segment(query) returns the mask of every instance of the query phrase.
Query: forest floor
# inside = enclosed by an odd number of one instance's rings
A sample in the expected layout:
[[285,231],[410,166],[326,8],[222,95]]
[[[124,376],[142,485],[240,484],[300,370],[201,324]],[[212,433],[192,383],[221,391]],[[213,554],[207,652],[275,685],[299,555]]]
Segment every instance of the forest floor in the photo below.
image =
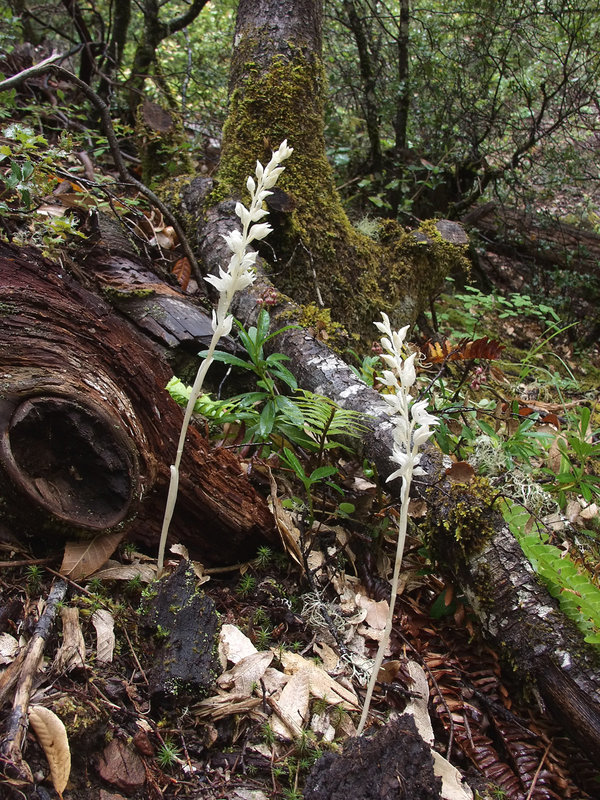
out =
[[[433,798],[440,795],[418,775],[405,773],[404,795],[398,789],[402,746],[410,737],[396,736],[394,748],[381,739],[377,754],[362,752],[350,757],[378,767],[359,776],[330,755],[330,781],[308,777],[320,757],[338,753],[354,735],[365,690],[365,659],[374,654],[385,616],[398,513],[365,466],[339,454],[338,463],[353,491],[354,519],[335,517],[326,508],[306,559],[312,577],[285,551],[260,550],[255,560],[228,571],[197,570],[199,590],[210,602],[207,614],[220,624],[219,644],[200,655],[208,680],[193,672],[170,684],[161,672],[177,637],[194,637],[197,632],[177,633],[156,620],[155,553],[142,553],[123,543],[108,567],[69,584],[46,644],[42,669],[34,675],[31,705],[49,707],[64,722],[68,746],[45,742],[30,729],[22,749],[34,783],[23,781],[5,764],[1,798],[56,798],[48,763],[60,774],[70,753],[71,769],[63,800],[117,800],[121,798],[300,799],[308,776],[307,798]],[[387,665],[376,690],[371,721],[371,733],[415,702],[409,662],[420,666],[430,693],[428,706],[437,749],[455,765],[479,797],[530,800],[600,797],[600,771],[538,705],[536,692],[502,660],[501,653],[480,636],[457,588],[445,581],[431,562],[418,524],[425,511],[415,505],[402,573],[402,585]],[[545,312],[521,299],[545,290],[549,296],[569,292],[527,264],[490,252],[480,252],[480,273],[512,306],[482,300],[487,291],[462,300],[445,296],[438,299],[434,314],[443,339],[451,333],[493,337],[505,347],[501,362],[469,376],[472,400],[487,381],[494,393],[520,403],[562,417],[560,409],[574,403],[597,407],[600,367],[598,344],[580,350],[576,329],[548,339]],[[8,715],[10,695],[3,681],[35,628],[64,554],[24,552],[6,528],[0,530],[2,569],[0,583],[0,686]],[[571,521],[586,531],[582,541],[566,543],[557,530],[555,543],[576,552],[598,582],[597,511],[581,516],[586,504],[570,507]],[[578,301],[573,290],[568,317],[586,327],[590,311],[584,291]],[[283,500],[296,492],[284,479],[278,487]],[[68,639],[66,609],[78,609]],[[186,553],[170,553],[169,570],[174,570]]]

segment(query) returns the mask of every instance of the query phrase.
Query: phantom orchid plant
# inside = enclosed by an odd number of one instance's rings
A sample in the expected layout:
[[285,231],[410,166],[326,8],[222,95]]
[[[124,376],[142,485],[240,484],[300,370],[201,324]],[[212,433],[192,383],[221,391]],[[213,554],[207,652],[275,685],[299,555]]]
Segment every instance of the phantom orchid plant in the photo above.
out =
[[157,565],[159,577],[163,570],[166,541],[178,493],[180,464],[187,432],[195,404],[201,392],[204,380],[213,359],[213,355],[220,339],[230,333],[234,317],[228,313],[235,293],[250,286],[256,280],[254,267],[257,256],[256,251],[247,251],[248,244],[265,238],[273,229],[267,222],[259,222],[269,213],[262,208],[264,201],[270,194],[284,168],[281,163],[294,152],[285,139],[273,155],[266,167],[257,161],[255,174],[257,178],[248,177],[246,185],[251,197],[249,209],[238,201],[235,211],[242,224],[242,231],[235,230],[223,236],[232,254],[226,270],[220,267],[218,276],[209,276],[204,279],[220,292],[217,307],[213,312],[213,334],[206,356],[198,370],[186,408],[180,433],[175,461],[170,468],[171,477],[160,538]]
[[419,465],[420,457],[419,449],[432,435],[432,429],[440,420],[427,412],[427,400],[415,401],[409,392],[416,380],[415,360],[416,353],[407,356],[404,342],[409,325],[397,331],[392,331],[388,316],[382,312],[383,322],[375,322],[376,326],[383,335],[381,341],[384,353],[380,356],[387,366],[380,380],[382,384],[391,389],[391,393],[382,395],[389,407],[388,411],[394,424],[392,461],[399,466],[386,480],[402,479],[401,496],[401,508],[396,556],[392,581],[390,605],[383,636],[380,642],[372,670],[357,734],[361,734],[367,719],[373,691],[389,640],[391,632],[400,571],[407,529],[409,493],[413,476],[425,474]]

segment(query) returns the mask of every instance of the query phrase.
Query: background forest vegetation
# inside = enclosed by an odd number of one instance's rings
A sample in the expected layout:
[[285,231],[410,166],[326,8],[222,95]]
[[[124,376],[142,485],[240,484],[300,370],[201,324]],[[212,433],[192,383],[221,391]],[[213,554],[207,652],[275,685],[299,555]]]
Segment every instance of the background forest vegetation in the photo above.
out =
[[[412,647],[439,683],[431,703],[437,731],[465,774],[471,763],[482,777],[478,797],[506,796],[512,800],[594,796],[599,775],[588,763],[581,773],[555,722],[524,702],[513,718],[500,647],[482,645],[475,632],[472,600],[455,565],[501,527],[517,548],[509,568],[537,575],[595,656],[600,641],[598,340],[600,332],[600,8],[596,0],[324,0],[322,61],[309,51],[312,87],[326,86],[323,142],[307,125],[322,113],[319,101],[306,114],[280,185],[258,214],[275,228],[259,251],[274,283],[265,291],[248,286],[235,326],[195,407],[205,453],[231,456],[231,478],[252,484],[251,514],[259,507],[283,537],[283,554],[264,544],[250,561],[202,573],[220,614],[240,625],[258,651],[274,650],[307,653],[327,629],[360,692],[375,636],[362,642],[366,663],[351,660],[340,637],[349,624],[336,587],[348,578],[364,587],[366,604],[388,602],[390,551],[397,533],[398,497],[384,479],[391,464],[351,452],[356,439],[368,448],[368,425],[361,408],[335,405],[336,374],[324,390],[307,382],[305,350],[290,348],[300,301],[305,347],[330,348],[353,365],[341,382],[383,390],[381,346],[351,322],[373,319],[369,305],[362,317],[351,316],[352,294],[389,302],[388,312],[406,313],[383,281],[423,285],[426,260],[441,264],[414,308],[410,362],[415,394],[436,416],[431,470],[441,469],[411,509],[401,611],[404,628],[393,643],[395,660]],[[214,274],[227,225],[249,170],[232,156],[236,136],[249,161],[266,163],[280,143],[263,137],[260,114],[245,140],[243,104],[253,75],[269,78],[247,105],[292,108],[271,89],[289,65],[271,40],[265,48],[276,67],[252,70],[235,37],[237,0],[0,0],[0,82],[53,57],[63,71],[37,71],[0,94],[0,237],[8,252],[32,243],[84,288],[91,286],[120,313],[151,296],[190,304],[207,329],[175,344],[147,336],[163,357],[159,394],[176,414],[190,396],[199,340],[211,336],[203,269]],[[214,695],[188,709],[157,713],[147,758],[167,796],[190,796],[208,773],[221,793],[238,766],[230,730],[207,733]],[[328,745],[303,728],[285,754],[264,713],[261,727],[245,710],[235,718],[245,737],[241,759],[244,775],[247,740],[265,747],[255,769],[276,798],[300,800],[303,779]],[[137,657],[125,631],[135,629],[141,656],[152,662],[170,631],[138,635],[145,592],[138,573],[123,588],[91,572],[77,576],[87,587],[72,599],[84,613],[101,606],[113,612],[121,641],[119,670],[137,675]],[[336,206],[314,203],[320,227],[293,226],[311,203],[311,182],[301,174],[320,150]],[[119,273],[122,237],[130,237],[152,277],[149,288]],[[44,591],[42,561],[21,563],[27,601]],[[317,0],[266,0],[275,33],[283,8],[320,8]],[[380,687],[376,714],[404,706],[406,691]],[[119,570],[141,556],[133,540],[121,545]],[[131,717],[122,726],[130,736],[135,715],[130,697],[117,699]],[[361,260],[372,282],[354,280],[353,266]],[[191,546],[211,525],[188,526]],[[339,706],[335,735],[340,734],[349,709]],[[301,297],[283,281],[299,273]],[[440,530],[448,534],[448,553],[434,541]],[[462,237],[445,239],[431,220]],[[225,768],[206,765],[218,749]],[[165,781],[165,774],[185,774],[190,782]],[[521,623],[525,652],[531,650],[527,624]],[[486,614],[495,601],[491,591],[480,604]],[[153,543],[153,516],[143,544]],[[137,687],[150,708],[148,685]],[[238,3],[251,18],[250,0]],[[105,748],[102,731],[92,745]],[[4,275],[16,273],[8,257]]]

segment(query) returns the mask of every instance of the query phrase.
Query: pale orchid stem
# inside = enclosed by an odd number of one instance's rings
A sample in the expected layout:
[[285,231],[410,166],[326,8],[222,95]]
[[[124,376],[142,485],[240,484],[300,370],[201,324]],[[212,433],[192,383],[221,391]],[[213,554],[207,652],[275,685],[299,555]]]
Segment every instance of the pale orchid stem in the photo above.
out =
[[230,331],[232,321],[228,314],[233,297],[237,291],[252,282],[254,278],[249,278],[250,272],[249,265],[244,262],[247,247],[253,240],[264,238],[270,231],[270,226],[265,224],[253,226],[266,212],[261,211],[262,199],[271,193],[268,189],[274,186],[279,175],[284,170],[280,163],[291,155],[293,149],[288,147],[286,139],[275,152],[266,169],[258,162],[256,172],[257,184],[251,179],[246,183],[251,195],[250,209],[246,209],[240,202],[236,207],[236,213],[243,219],[241,236],[238,240],[240,247],[230,245],[233,254],[226,274],[222,269],[220,277],[210,276],[204,279],[219,289],[219,305],[215,315],[213,325],[214,331],[207,354],[199,368],[188,400],[180,432],[175,460],[170,467],[170,481],[160,537],[157,561],[157,575],[161,576],[164,566],[164,556],[169,529],[178,495],[180,466],[186,438],[192,415],[219,340]]
[[395,563],[391,586],[391,594],[388,613],[384,630],[374,662],[356,735],[361,735],[368,717],[372,696],[385,653],[389,643],[393,624],[394,612],[398,589],[399,578],[407,531],[409,492],[412,479],[412,472],[410,468],[403,479],[403,488],[401,494],[401,509],[398,530],[398,538]]
[[160,537],[157,564],[157,577],[161,576],[164,566],[164,557],[168,533],[178,494],[180,465],[187,433],[196,402],[200,395],[207,372],[213,360],[213,355],[221,336],[220,326],[218,326],[212,337],[207,354],[199,368],[188,400],[180,432],[176,456],[174,464],[170,466],[170,481]]

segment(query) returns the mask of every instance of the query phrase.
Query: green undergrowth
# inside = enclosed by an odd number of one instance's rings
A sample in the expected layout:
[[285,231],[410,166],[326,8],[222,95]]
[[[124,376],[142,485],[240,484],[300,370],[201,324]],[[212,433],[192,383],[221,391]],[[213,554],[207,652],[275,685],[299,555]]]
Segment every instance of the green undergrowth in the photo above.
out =
[[511,530],[537,574],[553,597],[557,599],[563,613],[573,621],[585,637],[585,641],[596,646],[600,646],[600,589],[592,583],[586,571],[572,561],[568,553],[551,544],[549,535],[544,526],[523,507],[506,500],[502,505],[503,514]]

